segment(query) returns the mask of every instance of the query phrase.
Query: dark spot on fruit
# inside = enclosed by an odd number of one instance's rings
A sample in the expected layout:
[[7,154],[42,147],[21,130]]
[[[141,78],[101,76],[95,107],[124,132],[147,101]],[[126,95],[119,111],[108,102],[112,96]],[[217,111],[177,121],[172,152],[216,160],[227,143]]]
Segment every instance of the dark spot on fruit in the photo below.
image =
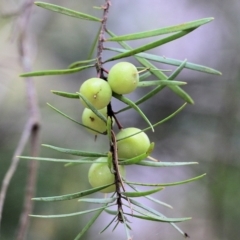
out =
[[95,119],[94,117],[90,117],[90,119],[92,122],[96,120]]

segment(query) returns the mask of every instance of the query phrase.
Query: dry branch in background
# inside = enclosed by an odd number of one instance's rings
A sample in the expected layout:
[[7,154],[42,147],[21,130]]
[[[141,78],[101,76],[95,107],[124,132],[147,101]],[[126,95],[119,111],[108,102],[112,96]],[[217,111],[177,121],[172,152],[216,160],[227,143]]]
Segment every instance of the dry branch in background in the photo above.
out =
[[[34,83],[32,78],[25,78],[26,86],[26,91],[27,101],[29,116],[26,124],[23,130],[21,138],[15,151],[10,165],[8,170],[3,180],[0,195],[0,224],[1,224],[3,208],[6,195],[10,182],[17,168],[19,161],[18,155],[21,155],[27,143],[30,142],[30,148],[31,156],[37,156],[39,152],[39,132],[40,128],[39,111],[38,103]],[[8,12],[7,14],[2,14],[4,17],[17,16],[16,24],[17,36],[18,52],[20,63],[24,72],[29,72],[32,68],[31,51],[32,47],[30,40],[30,33],[29,28],[30,20],[32,12],[33,0],[26,0],[23,4],[19,9],[12,12]],[[30,161],[28,167],[28,174],[24,200],[24,204],[19,223],[19,227],[17,235],[17,239],[21,240],[25,237],[29,223],[28,216],[32,211],[33,206],[33,202],[31,200],[35,192],[35,185],[37,173],[37,162],[33,161]]]

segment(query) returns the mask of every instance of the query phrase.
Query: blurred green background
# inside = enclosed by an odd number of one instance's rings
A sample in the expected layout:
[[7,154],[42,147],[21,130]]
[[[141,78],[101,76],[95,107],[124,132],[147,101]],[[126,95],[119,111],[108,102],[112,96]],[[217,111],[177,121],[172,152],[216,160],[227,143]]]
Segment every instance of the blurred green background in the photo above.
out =
[[[237,207],[240,199],[239,183],[240,179],[240,166],[239,162],[240,148],[240,94],[239,73],[240,61],[240,28],[239,1],[208,0],[198,1],[172,1],[145,0],[131,1],[112,1],[107,27],[118,35],[122,34],[153,29],[206,17],[215,17],[214,21],[198,29],[187,36],[151,51],[152,53],[182,60],[186,58],[192,62],[212,67],[222,72],[222,77],[184,70],[177,80],[187,81],[188,85],[184,89],[195,99],[195,105],[188,106],[173,119],[155,129],[155,133],[148,132],[149,136],[156,144],[153,156],[162,161],[198,161],[199,165],[184,167],[153,169],[133,166],[127,169],[127,175],[130,180],[152,182],[171,182],[186,179],[207,172],[207,177],[191,184],[170,187],[155,195],[155,197],[172,205],[174,210],[147,203],[170,217],[179,217],[192,216],[193,220],[178,224],[181,228],[189,234],[192,239],[230,240],[235,239],[240,235],[240,208]],[[86,59],[98,28],[98,23],[83,21],[34,7],[29,33],[32,39],[31,52],[35,70],[66,68],[72,62]],[[0,20],[0,178],[1,182],[8,168],[13,154],[28,116],[25,85],[24,79],[18,77],[22,70],[19,64],[16,36],[19,32],[16,27],[17,18]],[[93,69],[70,75],[35,78],[35,85],[37,90],[42,121],[41,142],[67,148],[106,151],[108,147],[106,137],[99,137],[97,141],[82,128],[63,118],[45,105],[47,101],[79,121],[83,109],[78,100],[65,99],[51,94],[50,90],[77,92],[81,83],[88,78],[95,76],[97,72]],[[87,181],[87,165],[65,168],[62,164],[42,162],[39,165],[36,196],[50,196],[76,192],[90,187]],[[8,240],[15,238],[23,201],[27,170],[27,160],[21,160],[16,173],[10,184],[5,203],[1,233],[1,239]],[[91,215],[61,219],[32,219],[26,240],[57,240],[73,239],[87,222]],[[153,123],[167,116],[177,109],[184,102],[166,88],[151,100],[140,106]],[[181,235],[168,224],[145,222],[131,218],[133,239],[144,240],[148,239],[171,240],[182,239]],[[73,200],[68,202],[47,203],[35,202],[34,214],[58,214],[79,211],[93,207]],[[124,227],[120,225],[114,233],[109,230],[101,235],[97,233],[111,220],[104,214],[86,235],[83,239],[125,239]],[[105,1],[73,1],[59,0],[50,2],[101,17],[102,12],[92,7],[102,5]],[[119,115],[119,119],[124,126],[147,127],[144,121],[131,110]],[[16,8],[22,1],[8,1],[0,0],[1,12]],[[68,157],[41,147],[41,157]],[[140,89],[128,97],[137,99],[144,94],[145,90]],[[140,41],[130,42],[131,46],[136,47],[150,40],[145,39]],[[174,67],[159,64],[159,68],[174,70]],[[114,101],[114,111],[122,106]],[[113,54],[104,52],[104,60]],[[29,155],[28,145],[22,155]],[[137,64],[133,57],[126,60]],[[108,63],[105,68],[110,68],[114,63]],[[102,194],[96,194],[99,198]]]

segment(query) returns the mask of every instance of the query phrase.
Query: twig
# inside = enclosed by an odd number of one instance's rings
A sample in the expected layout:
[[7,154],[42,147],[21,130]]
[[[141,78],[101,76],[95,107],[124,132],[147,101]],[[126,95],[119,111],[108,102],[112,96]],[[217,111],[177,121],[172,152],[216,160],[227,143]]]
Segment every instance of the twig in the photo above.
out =
[[[33,207],[33,201],[30,200],[35,195],[35,189],[37,172],[37,168],[38,164],[34,161],[30,161],[28,167],[28,176],[25,193],[24,204],[19,223],[19,227],[17,236],[17,240],[22,240],[25,236],[28,228],[29,222],[29,215],[32,211]],[[39,132],[40,128],[39,111],[34,83],[32,78],[26,78],[26,83],[29,113],[30,116],[33,120],[31,131],[30,141],[31,145],[31,156],[36,157],[39,153]],[[20,32],[18,49],[20,57],[20,61],[23,69],[26,73],[32,70],[32,66],[30,58],[29,45],[27,41],[29,36],[28,31],[28,27],[31,14],[32,10],[32,6],[31,6],[23,12],[23,20],[19,22],[21,32]],[[26,0],[29,4],[34,2],[31,0]]]
[[[37,156],[39,151],[39,128],[40,130],[39,111],[36,94],[33,79],[29,78],[26,81],[26,85],[27,99],[29,114],[29,118],[26,124],[17,148],[14,153],[11,164],[4,178],[0,194],[0,224],[1,226],[2,213],[5,199],[8,187],[13,176],[17,168],[19,160],[18,156],[21,155],[29,139],[31,146],[31,156]],[[18,42],[18,49],[20,58],[20,62],[24,71],[26,72],[31,71],[31,63],[29,51],[29,45],[27,41],[28,33],[27,35],[28,30],[27,29],[31,13],[31,8],[33,4],[33,0],[26,0],[22,7],[16,12],[20,15],[17,22],[19,31]],[[33,203],[31,200],[34,194],[35,190],[35,186],[37,171],[37,163],[33,161],[29,163],[29,167],[27,183],[26,187],[24,205],[20,219],[18,232],[17,236],[17,240],[21,240],[25,237],[27,230],[29,221],[28,216],[31,212],[33,207]]]
[[109,0],[105,0],[105,4],[102,8],[104,9],[103,13],[103,17],[102,21],[101,28],[99,36],[97,50],[98,48],[97,55],[97,68],[98,78],[102,73],[102,57],[103,47],[103,43],[105,39],[106,26],[108,15],[109,8],[111,4],[111,1]]
[[1,224],[3,208],[6,195],[8,187],[13,176],[15,172],[18,165],[19,159],[17,156],[21,155],[28,140],[30,136],[32,123],[31,124],[31,119],[29,119],[26,124],[22,133],[20,140],[16,149],[13,156],[10,167],[9,168],[4,177],[2,184],[0,195],[0,222]]

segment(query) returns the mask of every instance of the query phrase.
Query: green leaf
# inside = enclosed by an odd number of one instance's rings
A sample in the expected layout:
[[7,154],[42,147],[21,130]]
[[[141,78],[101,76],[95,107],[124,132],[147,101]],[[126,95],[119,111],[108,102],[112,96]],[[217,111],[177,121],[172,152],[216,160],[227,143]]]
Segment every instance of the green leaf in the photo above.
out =
[[104,232],[115,220],[117,217],[116,215],[109,223],[105,228],[104,226],[104,229],[100,231],[100,234]]
[[110,143],[112,140],[112,133],[111,135],[112,127],[112,121],[111,117],[108,116],[107,119],[107,133],[109,141]]
[[108,167],[111,173],[114,173],[113,162],[112,151],[111,153],[109,150],[107,159]]
[[102,212],[103,212],[104,208],[102,209],[95,214],[89,221],[81,231],[74,239],[75,240],[79,240],[88,230],[98,218]]
[[53,149],[54,150],[64,153],[72,155],[80,156],[91,157],[107,157],[107,154],[105,153],[89,152],[77,150],[72,149],[62,148],[50,145],[44,144],[42,144],[42,146]]
[[127,197],[140,197],[149,195],[155,193],[164,189],[163,187],[158,187],[160,188],[156,188],[148,191],[138,192],[122,192],[122,196],[123,195]]
[[136,164],[139,165],[143,166],[156,167],[169,167],[182,166],[189,165],[198,164],[198,162],[160,162],[146,161],[144,160]]
[[153,150],[154,148],[154,143],[151,143],[148,150],[147,151],[147,152],[135,157],[130,159],[124,160],[119,161],[119,165],[128,165],[135,164],[143,160],[148,157]]
[[80,12],[79,12],[66,8],[56,5],[43,2],[35,2],[36,5],[45,9],[56,12],[62,14],[72,17],[79,18],[85,20],[87,20],[101,22],[102,20],[94,16]]
[[[172,209],[172,206],[164,202],[158,200],[150,196],[145,196],[144,198],[150,199],[149,200],[154,202],[160,205],[162,205]],[[127,185],[131,188],[138,192],[140,191],[137,189],[137,188],[126,182]]]
[[102,27],[103,26],[100,26],[98,32],[97,32],[92,45],[91,46],[90,51],[88,57],[88,58],[92,58],[94,53],[94,51],[96,48],[99,38]]
[[79,124],[79,125],[94,131],[98,133],[99,134],[105,135],[105,134],[100,132],[85,125],[75,120],[62,112],[48,103],[47,104],[48,106],[52,108],[52,109],[66,118],[74,122],[75,123]]
[[[136,56],[134,56],[141,64],[147,68],[149,68],[149,71],[154,75],[161,80],[168,80],[168,78],[162,71],[153,71],[153,69],[157,69],[154,65],[147,60],[143,58],[140,58]],[[129,45],[124,42],[120,42],[118,43],[126,49],[132,51],[132,49]],[[193,103],[193,101],[190,96],[186,93],[184,95],[186,102],[187,102],[191,104]],[[166,86],[158,86],[156,89],[152,90],[153,91],[155,90],[156,92],[155,94],[164,88]],[[109,31],[107,31],[111,36],[115,36],[116,35]],[[181,94],[182,97],[184,91],[182,89]],[[180,90],[180,87],[176,86],[174,86],[175,88],[179,88]],[[172,78],[170,77],[169,77],[170,80]],[[150,93],[148,94],[152,94],[154,93]],[[172,87],[170,88],[173,88],[173,85]],[[139,104],[138,102],[137,104]]]
[[167,80],[153,80],[151,81],[143,81],[139,82],[137,86],[140,87],[146,87],[160,85],[166,86],[173,85],[173,86],[178,85],[185,85],[188,83],[179,81]]
[[102,207],[93,209],[84,211],[77,212],[68,214],[64,214],[52,215],[28,215],[32,217],[45,218],[56,218],[69,217],[74,216],[81,215],[89,213],[100,210],[106,208],[106,206],[104,206]]
[[173,86],[169,85],[168,87],[181,98],[186,102],[190,104],[194,104],[194,103],[193,99],[188,95],[190,94],[188,94],[182,89],[178,86],[174,85],[176,86]]
[[[136,54],[135,57],[140,57],[138,58],[146,59],[154,61],[159,62],[170,65],[176,66],[180,66],[183,62],[183,61],[166,57],[164,56],[160,56],[152,54],[146,53],[138,53],[140,54]],[[206,73],[218,75],[222,75],[222,73],[214,69],[202,65],[194,64],[196,63],[187,62],[185,66],[185,68],[192,70],[193,70]],[[116,52],[125,53],[129,51],[129,50],[117,48],[105,48],[105,50],[115,51]]]
[[151,128],[153,132],[154,132],[154,131],[153,127],[151,123],[145,115],[137,105],[129,99],[123,96],[124,95],[118,95],[120,94],[113,93],[113,97],[114,97],[119,100],[130,106],[137,111],[142,118],[146,121]]
[[199,179],[205,176],[207,174],[203,174],[201,175],[200,175],[196,177],[182,181],[170,183],[144,183],[132,182],[126,181],[127,184],[130,184],[144,186],[156,186],[154,187],[160,186],[158,187],[162,186],[161,187],[173,186],[187,183],[198,180]]
[[77,200],[80,202],[94,203],[99,204],[107,204],[112,203],[118,198],[114,197],[112,198],[84,198]]
[[84,64],[93,62],[97,60],[96,58],[92,59],[79,61],[74,62],[67,67],[70,69],[76,68]]
[[106,40],[107,41],[124,41],[140,39],[156,36],[164,34],[168,34],[170,33],[177,32],[194,28],[196,28],[213,20],[215,18],[205,18],[203,19],[196,20],[194,21],[188,22],[181,24],[168,27],[160,28],[158,29],[141,32],[130,34],[119,36],[113,37]]
[[117,215],[118,213],[119,212],[115,210],[105,209],[104,210],[105,212],[111,215]]
[[[167,219],[167,217],[159,212],[151,208],[141,204],[141,203],[138,202],[132,199],[130,199],[131,203],[132,203],[136,206],[138,206],[138,207],[148,211],[149,212],[154,214],[165,219]],[[171,225],[185,237],[186,237],[185,233],[174,223],[170,222],[169,224]],[[145,212],[143,212],[138,209],[137,209],[133,206],[132,205],[133,210],[144,215],[149,215]],[[148,198],[150,199],[150,197],[145,197]],[[129,207],[128,205],[127,207]]]
[[[95,159],[94,157],[94,159],[90,158],[86,158],[78,160],[70,159],[63,159],[49,158],[35,157],[23,156],[19,156],[20,159],[25,159],[41,161],[55,162],[64,163],[87,163],[92,164]],[[98,161],[101,162],[106,162],[104,161]]]
[[124,213],[127,215],[141,219],[146,220],[152,221],[163,222],[167,222],[171,223],[172,222],[181,222],[186,221],[192,219],[190,218],[167,218],[157,217],[153,215],[150,215],[150,214],[146,216],[133,214],[132,213],[128,214],[130,213]]
[[146,51],[157,47],[162,45],[179,38],[184,36],[194,30],[195,29],[192,29],[188,30],[182,31],[176,34],[174,34],[168,37],[152,42],[137,48],[124,53],[121,53],[111,58],[106,60],[104,63],[115,60],[127,57],[132,56],[138,53]]
[[[144,102],[155,95],[163,89],[166,87],[164,86],[158,86],[152,90],[145,95],[134,103],[137,105],[138,105]],[[175,76],[176,77],[183,68],[184,64],[184,61],[183,64],[176,69],[168,78],[167,80],[171,81],[172,80],[168,80]],[[127,110],[131,108],[130,107],[126,107],[124,108],[123,108],[116,112],[116,114]]]
[[[168,87],[175,93],[181,97],[179,98],[181,98],[188,103],[193,104],[194,102],[190,96],[182,89],[178,86],[173,86],[169,85]],[[168,80],[173,79],[172,75],[175,73],[172,73],[168,78],[163,72],[159,71],[152,71],[152,69],[157,68],[154,65],[149,62],[145,64],[150,68],[151,73],[160,79],[164,80]],[[183,69],[186,63],[186,59],[179,67],[181,69]],[[157,92],[158,92],[164,88],[166,86],[158,86]],[[152,93],[156,91],[154,88],[152,91]]]
[[[187,105],[186,103],[184,104],[178,109],[173,113],[167,117],[154,124],[153,123],[153,127],[155,127],[159,125],[164,123],[165,122],[169,120],[175,116],[181,111],[183,110],[183,108]],[[150,127],[148,127],[140,131],[128,136],[123,138],[119,138],[118,141],[123,140],[123,139],[131,137],[138,134],[142,132],[144,132],[152,128]]]
[[76,93],[71,93],[59,91],[53,90],[51,90],[52,93],[57,95],[60,96],[67,98],[70,98],[79,99],[79,95]]
[[127,225],[126,221],[125,217],[126,219],[125,215],[124,215],[122,210],[118,211],[120,212],[123,222],[125,231],[127,236],[127,239],[130,240],[132,239],[130,235],[129,230],[128,228],[132,229]]
[[142,81],[148,77],[152,75],[151,74],[149,71],[146,71],[146,72],[140,75],[139,77],[139,81]]
[[111,183],[111,184],[104,185],[100,187],[88,189],[88,190],[83,191],[75,193],[69,194],[58,196],[46,197],[42,197],[32,198],[32,200],[39,201],[61,201],[70,200],[78,198],[89,195],[93,193],[97,192],[114,184],[115,183]]
[[106,123],[107,123],[107,121],[106,117],[93,106],[88,99],[84,97],[81,93],[77,92],[79,93],[77,93],[81,99],[85,102],[89,109],[90,109],[102,120]]
[[48,70],[32,72],[25,73],[20,75],[20,77],[31,77],[42,76],[59,75],[71,74],[74,73],[79,72],[85,69],[90,68],[95,66],[93,63],[92,65],[88,65],[80,67],[70,69],[56,70]]
[[[138,207],[143,209],[153,214],[159,216],[157,217],[161,217],[166,219],[168,218],[161,213],[152,208],[146,206],[132,199],[130,199],[130,202],[136,206],[138,206]],[[177,227],[174,223],[170,223],[173,227],[177,229],[182,235],[184,235],[183,231]]]

